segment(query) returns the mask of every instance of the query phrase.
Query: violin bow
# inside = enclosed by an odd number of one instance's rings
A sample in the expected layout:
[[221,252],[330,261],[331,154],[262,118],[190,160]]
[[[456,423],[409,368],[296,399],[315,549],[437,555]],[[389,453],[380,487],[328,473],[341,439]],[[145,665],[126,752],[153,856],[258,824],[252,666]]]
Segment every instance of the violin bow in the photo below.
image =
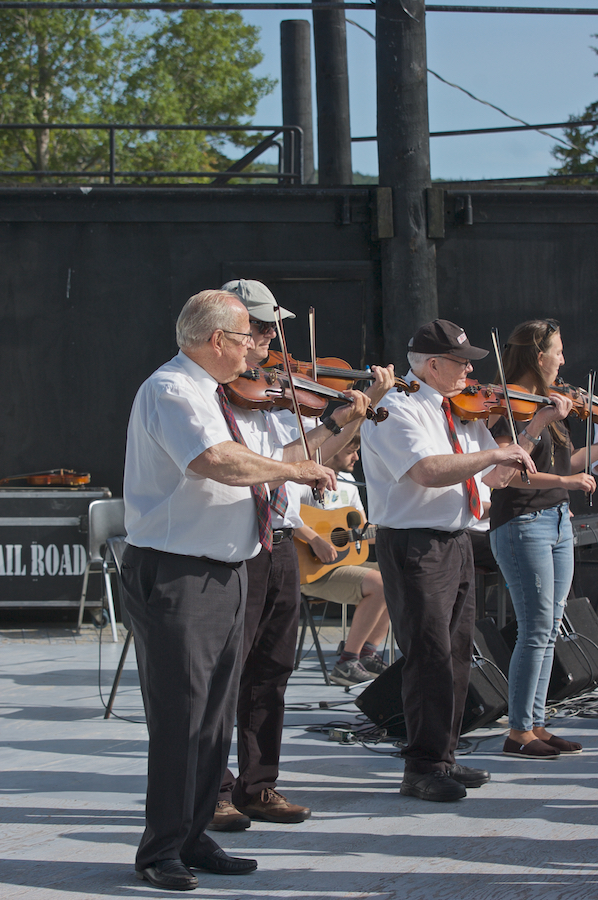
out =
[[[495,353],[499,373],[502,386],[509,424],[511,432],[513,443],[518,444],[518,437],[507,387],[506,379],[501,355],[498,329],[494,326],[491,331],[493,346]],[[524,465],[521,474],[521,479],[525,484],[531,485],[527,470]]]
[[[275,307],[277,330],[282,351],[285,368],[288,379],[295,414],[299,428],[299,432],[304,453],[306,460],[312,460],[301,415],[291,368],[282,321],[282,316],[279,307]],[[312,491],[315,501],[322,503],[323,498],[317,487],[313,487]]]
[[[315,308],[310,305],[308,313],[308,321],[310,348],[312,371],[312,377],[317,383],[317,358],[316,351],[315,328]],[[321,450],[319,447],[316,451],[315,456],[316,462],[320,464],[322,463],[322,457]]]
[[[586,461],[585,470],[586,474],[591,475],[592,462],[591,457],[591,449],[593,441],[593,421],[592,414],[595,389],[595,370],[590,370],[588,378],[588,416],[586,422]],[[593,507],[593,496],[591,490],[588,494],[588,503],[589,507]]]

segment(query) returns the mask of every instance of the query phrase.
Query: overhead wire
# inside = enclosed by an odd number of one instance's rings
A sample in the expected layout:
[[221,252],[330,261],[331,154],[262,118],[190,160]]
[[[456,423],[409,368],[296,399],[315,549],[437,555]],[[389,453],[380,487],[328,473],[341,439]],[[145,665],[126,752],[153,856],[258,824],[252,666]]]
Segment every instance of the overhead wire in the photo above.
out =
[[[462,92],[472,99],[495,110],[511,120],[519,123],[561,144],[568,149],[580,151],[598,162],[598,155],[593,154],[590,150],[583,149],[573,143],[534,126],[522,119],[514,116],[492,103],[476,96],[470,91],[455,83],[449,81],[439,74],[427,67],[427,72],[443,83]],[[346,17],[346,21],[364,32],[376,42],[376,37],[374,33],[355,21]],[[571,121],[571,127],[583,125],[582,121]],[[570,177],[575,177],[572,172]]]

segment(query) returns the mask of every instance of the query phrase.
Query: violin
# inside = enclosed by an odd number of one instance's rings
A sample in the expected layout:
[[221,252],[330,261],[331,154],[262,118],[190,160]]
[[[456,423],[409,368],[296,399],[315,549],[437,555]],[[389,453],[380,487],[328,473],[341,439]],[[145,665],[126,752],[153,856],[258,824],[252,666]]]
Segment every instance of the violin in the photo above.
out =
[[[375,377],[371,371],[354,370],[348,363],[340,358],[316,358],[316,365],[317,383],[340,391],[351,389],[356,381],[363,380],[373,381]],[[290,371],[313,378],[313,369],[311,363],[298,361],[289,355]],[[419,389],[419,383],[415,381],[408,383],[402,377],[395,377],[394,385],[398,392],[414,393]],[[280,368],[283,364],[282,352],[270,350],[268,357],[261,365],[265,368]]]
[[21,480],[25,480],[28,486],[76,486],[90,483],[91,477],[89,473],[78,473],[72,470],[62,469],[56,469],[40,472],[10,476],[0,479],[0,485],[7,484],[14,481]]
[[[242,408],[269,410],[276,408],[293,409],[293,400],[289,386],[288,376],[277,369],[267,371],[258,366],[249,369],[232,382],[224,385],[225,392],[231,403]],[[347,404],[348,400],[341,392],[314,381],[306,376],[294,376],[293,383],[299,406],[299,411],[302,416],[321,417],[331,398]],[[388,411],[382,407],[376,411],[369,406],[366,416],[377,424],[388,417]]]
[[[508,415],[507,407],[502,386],[493,384],[480,384],[477,380],[468,378],[466,388],[458,395],[450,399],[451,411],[460,418],[467,420],[486,419],[491,415]],[[551,405],[550,399],[541,395],[532,394],[521,386],[508,384],[507,390],[514,419],[520,421],[531,421],[539,405]]]
[[[460,394],[450,400],[452,412],[460,418],[465,420],[486,419],[491,415],[508,415],[502,386],[493,384],[481,384],[474,379],[467,379],[467,386]],[[518,421],[531,421],[539,406],[551,404],[550,398],[540,395],[532,394],[520,385],[510,384],[507,387],[514,419]],[[560,378],[550,389],[569,397],[574,402],[569,415],[575,415],[581,419],[588,419],[588,392],[564,383]],[[592,422],[598,422],[598,399],[592,401]]]
[[[291,395],[277,371],[270,372],[258,367],[248,369],[235,380],[224,385],[225,392],[230,402],[240,408],[268,410],[275,408],[293,409],[293,404]],[[306,416],[320,417],[328,404],[328,399],[319,394],[297,389],[297,398],[301,415]]]

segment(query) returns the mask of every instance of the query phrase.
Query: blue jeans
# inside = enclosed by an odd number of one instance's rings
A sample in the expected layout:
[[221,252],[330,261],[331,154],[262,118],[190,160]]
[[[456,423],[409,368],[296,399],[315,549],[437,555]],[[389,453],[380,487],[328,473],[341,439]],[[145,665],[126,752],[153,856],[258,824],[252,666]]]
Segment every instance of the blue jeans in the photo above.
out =
[[491,548],[503,574],[512,599],[518,626],[517,640],[509,668],[509,723],[512,730],[525,731],[545,724],[545,707],[554,654],[554,646],[573,576],[573,537],[568,502],[559,506],[516,517],[490,533]]

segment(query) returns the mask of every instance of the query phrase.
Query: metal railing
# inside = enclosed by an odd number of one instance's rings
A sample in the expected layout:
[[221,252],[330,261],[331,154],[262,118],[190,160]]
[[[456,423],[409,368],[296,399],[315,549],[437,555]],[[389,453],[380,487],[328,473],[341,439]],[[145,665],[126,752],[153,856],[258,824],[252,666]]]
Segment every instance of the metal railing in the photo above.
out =
[[[215,125],[150,125],[128,124],[102,124],[8,123],[0,125],[0,131],[23,130],[58,130],[67,131],[84,130],[107,131],[109,136],[109,166],[107,170],[75,171],[35,169],[0,171],[0,177],[73,178],[107,178],[110,185],[116,185],[116,178],[211,178],[210,186],[227,184],[232,178],[251,179],[270,179],[282,185],[304,184],[303,165],[303,131],[299,126]],[[117,131],[157,132],[162,131],[192,131],[206,133],[236,132],[271,132],[241,158],[232,162],[228,169],[220,172],[210,171],[121,171],[116,168],[116,143],[115,136]],[[259,171],[247,172],[243,170],[263,153],[273,147],[278,148],[278,170],[274,172]],[[282,142],[276,139],[280,135],[289,143],[289,171],[283,171]]]

